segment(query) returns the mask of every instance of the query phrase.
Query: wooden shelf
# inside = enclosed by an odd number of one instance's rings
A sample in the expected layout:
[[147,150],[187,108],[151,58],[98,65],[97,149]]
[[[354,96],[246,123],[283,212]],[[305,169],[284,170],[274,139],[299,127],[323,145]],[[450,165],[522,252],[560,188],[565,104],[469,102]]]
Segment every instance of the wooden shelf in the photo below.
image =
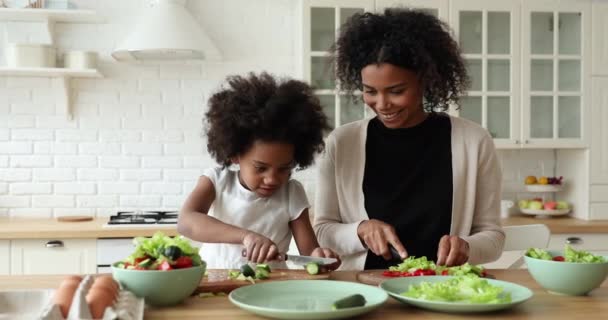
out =
[[0,75],[7,76],[39,77],[59,77],[82,78],[103,78],[102,74],[96,69],[77,69],[55,68],[32,68],[10,67],[0,67]]
[[63,106],[67,117],[71,120],[73,118],[71,108],[71,90],[69,82],[71,78],[101,78],[104,76],[96,69],[82,69],[48,68],[27,68],[5,67],[0,67],[0,76],[25,77],[46,77],[53,78],[53,81],[57,87],[61,88],[62,95],[58,95],[58,103]]
[[50,9],[28,9],[6,8],[0,8],[0,20],[9,21],[49,21],[60,22],[83,23],[96,23],[103,22],[103,19],[93,10],[68,9],[64,10]]

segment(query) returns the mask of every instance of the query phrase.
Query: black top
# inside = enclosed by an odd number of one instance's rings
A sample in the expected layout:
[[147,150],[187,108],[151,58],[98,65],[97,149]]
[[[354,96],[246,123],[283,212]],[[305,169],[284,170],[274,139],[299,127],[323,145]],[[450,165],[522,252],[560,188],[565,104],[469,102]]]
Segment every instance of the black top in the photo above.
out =
[[[409,256],[425,256],[430,260],[436,261],[439,240],[444,235],[449,234],[451,222],[453,189],[451,139],[451,123],[449,117],[444,114],[430,113],[426,119],[415,127],[394,129],[386,128],[378,118],[371,119],[367,129],[366,158],[363,182],[363,190],[366,210],[370,219],[381,220],[395,227],[398,236],[408,252]],[[365,269],[384,269],[396,264],[395,261],[387,261],[368,250]]]

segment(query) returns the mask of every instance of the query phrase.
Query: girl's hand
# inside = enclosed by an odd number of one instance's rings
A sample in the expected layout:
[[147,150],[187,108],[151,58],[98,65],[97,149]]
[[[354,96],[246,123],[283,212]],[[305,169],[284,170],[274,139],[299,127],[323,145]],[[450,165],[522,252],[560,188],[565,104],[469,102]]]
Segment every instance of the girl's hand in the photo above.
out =
[[384,222],[374,219],[364,221],[358,226],[357,233],[362,242],[376,255],[384,257],[385,260],[390,260],[392,256],[389,248],[389,244],[393,246],[397,251],[402,259],[407,258],[408,254],[405,248],[398,238],[395,231],[394,227]]
[[337,269],[340,265],[341,261],[339,257],[335,252],[328,248],[324,248],[318,247],[312,251],[311,256],[327,258],[336,258],[337,262],[327,265],[323,265],[322,268],[324,270],[333,270]]
[[468,242],[457,236],[444,235],[440,240],[438,249],[437,258],[437,265],[456,266],[461,265],[468,261],[470,248]]
[[245,247],[247,260],[252,262],[259,263],[275,259],[278,253],[277,247],[275,243],[266,237],[257,233],[250,231],[248,231],[243,238],[242,242]]

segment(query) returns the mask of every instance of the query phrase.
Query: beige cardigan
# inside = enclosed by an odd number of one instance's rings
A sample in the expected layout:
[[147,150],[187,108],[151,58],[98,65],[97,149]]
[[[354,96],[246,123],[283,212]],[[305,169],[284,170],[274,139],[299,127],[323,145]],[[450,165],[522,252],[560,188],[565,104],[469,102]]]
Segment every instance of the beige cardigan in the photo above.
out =
[[[493,261],[500,257],[504,243],[504,234],[500,225],[501,171],[492,138],[485,129],[470,121],[455,117],[450,117],[452,129],[451,143],[452,149],[453,189],[452,217],[450,234],[460,236],[469,243],[470,251],[469,263],[477,264]],[[363,270],[367,250],[358,238],[357,229],[361,222],[369,219],[364,206],[364,197],[362,187],[365,163],[365,145],[369,118],[338,127],[328,136],[325,152],[318,162],[318,173],[314,209],[314,229],[321,246],[332,248],[341,256],[342,262],[340,270]]]

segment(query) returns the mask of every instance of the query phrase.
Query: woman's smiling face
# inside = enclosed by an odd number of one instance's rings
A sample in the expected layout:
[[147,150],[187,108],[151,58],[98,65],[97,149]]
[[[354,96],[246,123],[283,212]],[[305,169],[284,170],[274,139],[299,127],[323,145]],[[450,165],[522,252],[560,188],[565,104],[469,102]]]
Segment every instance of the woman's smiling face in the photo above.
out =
[[371,64],[363,68],[361,72],[363,87],[363,98],[365,103],[374,110],[381,122],[388,128],[405,128],[415,126],[421,122],[427,117],[422,106],[423,89],[416,73],[406,69],[387,63],[381,63],[379,64]]

